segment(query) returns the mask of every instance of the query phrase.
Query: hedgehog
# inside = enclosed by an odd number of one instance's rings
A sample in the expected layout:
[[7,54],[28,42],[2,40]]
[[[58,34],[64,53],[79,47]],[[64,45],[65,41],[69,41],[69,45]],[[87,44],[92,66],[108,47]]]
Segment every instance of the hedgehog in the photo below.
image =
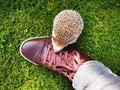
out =
[[81,33],[83,29],[83,20],[80,15],[79,13],[74,10],[64,10],[60,12],[55,16],[55,18],[53,22],[52,38],[52,45],[55,52],[59,52],[60,51],[64,48],[68,46],[70,44],[72,44],[76,42]]

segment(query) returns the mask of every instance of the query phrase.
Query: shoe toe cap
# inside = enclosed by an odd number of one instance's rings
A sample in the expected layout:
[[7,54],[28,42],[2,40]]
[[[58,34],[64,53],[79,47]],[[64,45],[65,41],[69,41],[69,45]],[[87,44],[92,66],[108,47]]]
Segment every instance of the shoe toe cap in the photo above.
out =
[[33,62],[35,62],[35,58],[42,53],[42,49],[44,48],[45,40],[43,39],[37,38],[35,39],[31,39],[24,41],[21,45],[20,50],[21,54],[24,58]]

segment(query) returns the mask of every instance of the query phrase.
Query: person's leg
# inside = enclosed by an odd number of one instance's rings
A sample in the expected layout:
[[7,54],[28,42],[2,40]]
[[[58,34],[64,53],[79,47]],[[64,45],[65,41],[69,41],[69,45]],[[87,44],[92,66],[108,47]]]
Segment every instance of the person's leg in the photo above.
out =
[[101,63],[97,61],[88,61],[86,62],[82,65],[80,66],[75,75],[73,81],[73,87],[77,90],[120,90],[120,78],[118,76],[111,72],[111,70],[106,67]]

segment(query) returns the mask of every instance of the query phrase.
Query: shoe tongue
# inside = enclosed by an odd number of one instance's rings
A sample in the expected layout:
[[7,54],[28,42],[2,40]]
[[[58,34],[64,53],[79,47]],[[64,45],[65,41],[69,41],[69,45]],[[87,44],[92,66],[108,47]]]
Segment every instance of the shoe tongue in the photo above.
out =
[[41,59],[44,59],[46,56],[48,52],[45,52],[48,50],[47,46],[44,46],[44,47],[41,53]]
[[51,42],[50,38],[45,38],[44,41],[39,43],[39,47],[36,47],[36,54],[34,58],[34,60],[35,60],[39,63],[45,64],[45,63],[47,59],[48,54],[51,47]]

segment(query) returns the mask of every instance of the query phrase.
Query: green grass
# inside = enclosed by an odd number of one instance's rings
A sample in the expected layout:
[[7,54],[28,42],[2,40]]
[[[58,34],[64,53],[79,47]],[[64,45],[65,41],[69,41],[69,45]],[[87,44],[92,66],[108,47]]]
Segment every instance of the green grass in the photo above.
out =
[[108,67],[115,73],[120,76],[120,5],[119,0],[49,0],[6,0],[0,0],[0,90],[71,90],[73,89],[71,83],[68,79],[58,73],[41,66],[36,66],[27,61],[20,55],[19,50],[20,44],[21,44],[23,40],[33,37],[42,36],[51,36],[52,26],[53,20],[56,14],[62,10],[67,9],[73,9],[79,12],[83,18],[84,22],[84,30],[82,34],[75,45],[81,51],[91,55],[94,59],[98,60],[103,63]]

